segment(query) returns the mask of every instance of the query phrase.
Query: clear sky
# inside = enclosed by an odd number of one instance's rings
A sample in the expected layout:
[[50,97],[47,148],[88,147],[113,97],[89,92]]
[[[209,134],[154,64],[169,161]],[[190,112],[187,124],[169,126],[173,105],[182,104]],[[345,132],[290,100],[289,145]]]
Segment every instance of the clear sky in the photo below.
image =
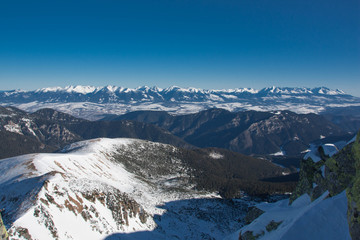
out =
[[258,89],[270,86],[309,87],[324,86],[341,89],[351,94],[360,96],[360,0],[354,0],[200,0],[142,0],[101,0],[97,1],[63,0],[32,1],[2,0],[0,4],[0,89],[32,89],[54,86],[81,85],[137,87],[143,85],[165,87],[176,85],[183,87],[197,87],[206,89],[223,88],[250,87]]

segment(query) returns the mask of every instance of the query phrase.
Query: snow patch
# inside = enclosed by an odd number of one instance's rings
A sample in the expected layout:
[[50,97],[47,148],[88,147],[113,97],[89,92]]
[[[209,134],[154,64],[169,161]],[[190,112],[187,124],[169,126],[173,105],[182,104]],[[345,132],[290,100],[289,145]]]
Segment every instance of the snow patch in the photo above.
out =
[[22,135],[23,135],[21,128],[21,126],[19,126],[19,125],[12,122],[8,123],[10,124],[4,125],[5,130],[6,130],[10,132],[16,133]]
[[22,121],[26,124],[25,125],[30,133],[34,136],[37,137],[36,133],[34,132],[31,126],[32,121],[31,120],[26,118],[22,118],[21,121]]
[[333,144],[328,143],[323,145],[322,146],[323,150],[324,148],[324,154],[329,156],[331,157],[339,151],[337,147]]
[[222,159],[224,156],[222,154],[215,152],[211,152],[209,155],[210,158],[217,159]]
[[325,179],[326,176],[325,175],[325,165],[323,165],[323,167],[322,165],[320,169],[321,171],[322,175]]
[[273,153],[269,155],[276,156],[285,156],[286,155],[285,151],[281,150],[279,152]]
[[224,94],[220,95],[224,98],[229,99],[233,99],[234,100],[238,99],[238,97],[233,95]]
[[311,158],[315,163],[321,161],[321,157],[319,155],[317,148],[317,146],[313,144],[310,144],[310,149],[307,150],[307,152],[303,158],[303,159],[307,160],[307,159]]

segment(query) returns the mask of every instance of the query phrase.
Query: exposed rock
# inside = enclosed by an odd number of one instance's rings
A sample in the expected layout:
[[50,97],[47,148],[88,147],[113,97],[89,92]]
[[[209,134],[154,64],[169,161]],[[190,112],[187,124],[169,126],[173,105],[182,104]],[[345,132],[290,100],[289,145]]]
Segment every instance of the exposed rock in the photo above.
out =
[[245,220],[245,224],[249,224],[257,218],[264,213],[264,211],[254,206],[255,207],[251,207],[248,212],[244,219]]
[[357,240],[360,239],[360,220],[359,216],[360,202],[360,133],[359,133],[355,142],[353,145],[352,150],[352,155],[353,155],[355,159],[355,163],[356,173],[353,182],[347,190],[348,206],[348,218],[350,234],[351,234],[353,240]]
[[243,233],[240,233],[239,238],[239,240],[255,240],[261,237],[266,233],[263,230],[261,233],[254,235],[255,234],[251,231],[246,231],[246,232],[242,234]]
[[[245,231],[244,233],[240,232],[239,236],[239,240],[255,240],[265,235],[265,230],[266,229],[267,232],[272,232],[270,231],[276,230],[283,221],[275,222],[277,221],[272,220],[268,223],[270,224],[267,224],[264,230],[262,230],[258,233],[254,234],[254,232],[252,231]],[[259,216],[263,213],[265,212],[255,207],[251,209],[250,212],[253,211],[253,212],[259,214]],[[256,214],[254,216],[255,218],[252,221],[258,217],[255,217]],[[246,217],[248,217],[247,215]]]
[[139,220],[140,218],[141,223],[146,223],[148,216],[149,216],[135,200],[131,199],[128,195],[117,190],[115,192],[110,194],[106,194],[106,204],[108,208],[112,211],[113,217],[120,228],[122,224],[123,225],[129,226],[129,218],[136,217],[139,215]]
[[0,214],[0,239],[3,240],[7,240],[8,238],[8,234],[4,224],[1,216],[1,211]]
[[313,200],[316,199],[327,190],[330,192],[330,196],[334,196],[345,190],[352,182],[354,178],[356,170],[355,169],[355,159],[351,149],[356,148],[354,144],[350,144],[344,148],[337,154],[330,158],[326,157],[326,155],[320,153],[322,160],[315,162],[310,158],[301,161],[301,168],[299,181],[295,191],[291,197],[291,202],[306,192]]
[[41,205],[34,210],[34,216],[38,216],[38,222],[39,224],[43,224],[50,232],[54,240],[55,239],[59,239],[58,232],[57,228],[56,228],[55,224],[52,219],[53,219],[53,217],[46,209],[46,208]]
[[266,230],[269,232],[277,229],[278,227],[283,221],[277,222],[273,220],[266,226]]
[[[95,191],[82,194],[84,198],[94,203],[97,200],[109,209],[111,210],[114,219],[117,225],[118,229],[121,229],[123,225],[129,226],[129,218],[134,218],[138,217],[142,223],[146,223],[149,215],[135,200],[131,198],[126,194],[119,191],[120,190],[112,189],[114,190],[104,193],[100,193]],[[76,201],[78,206],[81,206],[81,211],[79,208],[76,212],[81,213],[82,216],[86,221],[91,218],[91,214],[87,210],[85,205],[85,207],[79,202],[72,198],[72,202]],[[96,210],[92,205],[89,211],[96,215],[94,216],[99,215]]]
[[29,240],[33,240],[33,239],[27,228],[20,227],[16,227],[14,231],[13,229],[13,232],[10,232],[10,236],[13,237],[17,237],[23,239]]
[[[291,203],[296,199],[302,195],[306,193],[310,195],[311,197],[315,199],[315,196],[319,196],[326,190],[323,190],[323,185],[324,183],[321,168],[324,164],[324,160],[322,160],[316,163],[310,158],[301,161],[300,166],[300,172],[299,181],[295,190],[293,194],[291,195],[290,200]],[[315,192],[314,190],[314,184],[315,182],[316,186],[320,186],[322,187],[318,187]]]

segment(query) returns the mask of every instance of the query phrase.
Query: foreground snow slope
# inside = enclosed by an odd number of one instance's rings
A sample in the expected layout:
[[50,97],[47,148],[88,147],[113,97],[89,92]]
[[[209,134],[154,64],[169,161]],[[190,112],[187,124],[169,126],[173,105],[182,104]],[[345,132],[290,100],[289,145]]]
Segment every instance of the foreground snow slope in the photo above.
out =
[[[321,197],[312,202],[309,196],[306,194],[302,196],[289,205],[289,200],[284,200],[273,203],[261,203],[255,207],[265,211],[260,217],[231,236],[227,239],[238,239],[240,234],[245,237],[247,232],[254,236],[259,236],[258,239],[275,240],[285,240],[290,239],[294,240],[313,239],[332,239],[336,240],[340,239],[344,240],[351,239],[348,226],[347,217],[347,200],[345,191],[340,194],[333,197],[327,198],[328,192],[324,193]],[[271,229],[270,224],[272,222],[281,224],[275,229]]]
[[[159,151],[160,147],[164,151],[178,151],[173,146],[131,139],[96,139],[72,144],[61,153],[51,154],[33,154],[0,160],[0,208],[4,208],[3,218],[13,239],[110,239],[133,238],[138,236],[161,239],[200,239],[221,238],[242,226],[236,221],[244,212],[247,207],[247,203],[233,203],[222,200],[211,194],[195,192],[188,187],[187,181],[188,177],[187,170],[178,159],[169,159],[172,163],[169,171],[164,174],[149,172],[145,169],[139,174],[131,173],[120,163],[115,161],[115,157],[125,153],[136,155],[138,151]],[[147,178],[143,176],[153,176]]]

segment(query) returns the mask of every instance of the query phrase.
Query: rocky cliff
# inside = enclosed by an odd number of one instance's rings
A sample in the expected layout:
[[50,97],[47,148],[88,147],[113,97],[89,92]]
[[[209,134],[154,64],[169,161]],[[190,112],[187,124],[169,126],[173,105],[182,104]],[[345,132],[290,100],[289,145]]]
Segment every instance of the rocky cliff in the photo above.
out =
[[323,146],[319,147],[318,152],[319,159],[313,159],[310,157],[307,159],[302,161],[301,166],[299,183],[294,193],[291,198],[292,201],[306,193],[314,200],[321,196],[324,192],[329,191],[329,196],[335,196],[346,190],[346,194],[348,202],[348,209],[347,213],[350,232],[352,239],[360,239],[360,221],[359,217],[360,199],[360,132],[359,132],[353,142],[349,144],[336,154],[330,157],[326,150]]

